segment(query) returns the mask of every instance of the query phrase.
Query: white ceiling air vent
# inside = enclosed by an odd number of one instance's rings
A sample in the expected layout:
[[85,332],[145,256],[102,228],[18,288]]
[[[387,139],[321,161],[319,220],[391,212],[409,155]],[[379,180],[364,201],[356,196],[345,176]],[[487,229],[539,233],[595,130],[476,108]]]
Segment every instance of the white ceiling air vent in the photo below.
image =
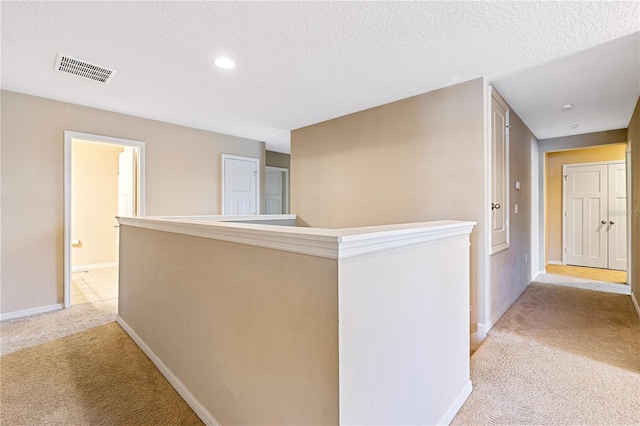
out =
[[61,54],[59,52],[55,65],[55,69],[62,72],[66,72],[99,82],[105,83],[109,83],[117,71],[93,64]]

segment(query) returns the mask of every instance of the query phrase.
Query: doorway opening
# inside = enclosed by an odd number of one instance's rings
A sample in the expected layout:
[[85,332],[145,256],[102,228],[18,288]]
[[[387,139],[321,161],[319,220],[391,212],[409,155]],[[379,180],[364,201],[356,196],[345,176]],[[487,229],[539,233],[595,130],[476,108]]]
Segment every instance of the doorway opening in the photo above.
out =
[[[545,265],[548,273],[608,283],[627,284],[627,267],[629,256],[627,240],[630,236],[627,224],[625,198],[630,196],[627,183],[630,171],[624,169],[627,146],[626,142],[599,146],[551,152],[545,153]],[[612,170],[606,163],[618,163],[617,171]]]
[[265,214],[289,214],[289,170],[285,168],[270,166],[265,166]]
[[75,304],[105,300],[118,300],[118,278],[119,232],[116,216],[144,216],[144,143],[136,141],[69,131],[65,131],[64,150],[64,179],[65,185],[64,214],[64,307],[68,308]]

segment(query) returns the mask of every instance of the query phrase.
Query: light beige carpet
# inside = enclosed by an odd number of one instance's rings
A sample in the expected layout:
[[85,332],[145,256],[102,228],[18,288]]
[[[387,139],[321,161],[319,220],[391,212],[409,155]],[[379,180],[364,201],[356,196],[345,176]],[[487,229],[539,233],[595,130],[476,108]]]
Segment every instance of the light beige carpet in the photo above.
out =
[[640,425],[640,323],[629,296],[538,283],[534,282],[491,330],[487,339],[471,358],[471,373],[474,390],[453,421],[455,425]]
[[[0,357],[0,425],[6,425],[168,425],[202,425],[201,421],[146,356],[114,321],[104,321],[105,317],[113,316],[114,310],[103,304],[98,307],[79,305],[69,310],[56,312],[2,324],[2,343],[9,353]],[[91,320],[91,311],[105,314]],[[32,334],[32,338],[20,338]],[[48,331],[51,336],[43,336]]]
[[74,305],[71,308],[12,320],[0,322],[0,354],[5,355],[23,349],[58,339],[100,325],[115,321],[117,310],[117,299]]

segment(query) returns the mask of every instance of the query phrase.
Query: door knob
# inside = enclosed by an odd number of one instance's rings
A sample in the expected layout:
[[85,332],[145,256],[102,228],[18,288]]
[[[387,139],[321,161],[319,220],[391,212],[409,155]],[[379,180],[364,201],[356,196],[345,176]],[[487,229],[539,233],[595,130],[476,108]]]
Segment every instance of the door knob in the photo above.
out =
[[616,223],[613,221],[608,222],[611,224],[609,225],[613,225]]
[[602,224],[604,224],[602,225],[606,224],[606,220],[602,220],[601,223]]
[[495,209],[500,209],[501,205],[500,207],[500,204],[496,204],[492,203],[491,206],[492,210]]

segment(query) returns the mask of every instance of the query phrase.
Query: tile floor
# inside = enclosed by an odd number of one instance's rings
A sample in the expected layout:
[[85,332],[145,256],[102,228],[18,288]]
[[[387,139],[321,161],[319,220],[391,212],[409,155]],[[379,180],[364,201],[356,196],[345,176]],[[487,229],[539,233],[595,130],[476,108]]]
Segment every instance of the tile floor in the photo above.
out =
[[118,266],[106,268],[95,269],[84,272],[78,272],[72,273],[72,305],[90,302],[113,299],[118,297]]

